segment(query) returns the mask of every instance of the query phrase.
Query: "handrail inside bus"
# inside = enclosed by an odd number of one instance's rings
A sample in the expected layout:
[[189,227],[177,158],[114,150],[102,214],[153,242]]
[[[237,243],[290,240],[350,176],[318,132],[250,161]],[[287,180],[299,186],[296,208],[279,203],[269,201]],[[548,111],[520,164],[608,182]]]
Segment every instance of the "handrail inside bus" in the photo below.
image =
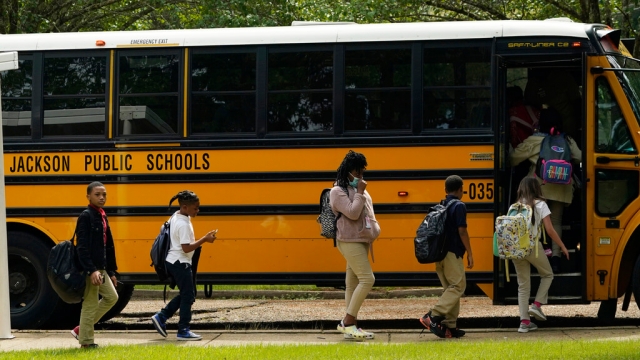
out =
[[604,68],[600,66],[595,66],[590,69],[590,70],[593,75],[596,75],[604,73],[606,71],[613,71],[632,72],[640,72],[640,69],[626,68]]

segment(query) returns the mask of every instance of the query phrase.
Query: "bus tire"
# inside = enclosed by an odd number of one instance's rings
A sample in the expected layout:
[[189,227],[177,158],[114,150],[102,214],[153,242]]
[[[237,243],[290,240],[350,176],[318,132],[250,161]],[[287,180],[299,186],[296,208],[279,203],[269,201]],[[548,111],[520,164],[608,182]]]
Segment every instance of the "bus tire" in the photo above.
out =
[[633,270],[632,277],[632,289],[635,301],[639,309],[640,309],[640,256],[639,256],[635,263]]
[[113,318],[119,315],[126,306],[132,297],[135,285],[129,284],[125,284],[119,283],[116,289],[118,296],[118,300],[114,306],[98,321],[100,322],[104,322]]
[[8,257],[11,327],[15,329],[37,329],[42,327],[50,318],[57,304],[61,300],[50,285],[46,273],[47,262],[51,247],[47,245],[36,236],[26,232],[18,231],[8,231]]

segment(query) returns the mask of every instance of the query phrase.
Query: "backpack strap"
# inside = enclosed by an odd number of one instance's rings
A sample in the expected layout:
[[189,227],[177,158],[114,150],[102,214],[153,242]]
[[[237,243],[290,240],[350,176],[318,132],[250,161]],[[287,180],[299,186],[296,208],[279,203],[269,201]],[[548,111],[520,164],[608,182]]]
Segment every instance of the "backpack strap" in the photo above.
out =
[[[341,211],[340,213],[339,211],[338,214],[336,217],[335,224],[335,228],[336,230],[335,235],[333,239],[334,247],[337,247],[337,224],[338,220],[342,215]],[[347,188],[339,187],[346,193],[347,197],[349,197],[349,193]]]
[[539,124],[539,120],[538,118],[533,111],[532,107],[528,105],[524,107],[531,118],[534,122],[535,124]]
[[510,119],[510,121],[519,123],[519,124],[523,125],[528,128],[533,130],[533,125],[524,120],[520,118],[515,116],[511,116]]
[[510,282],[509,269],[508,263],[508,259],[505,258],[505,266],[506,276],[507,282]]

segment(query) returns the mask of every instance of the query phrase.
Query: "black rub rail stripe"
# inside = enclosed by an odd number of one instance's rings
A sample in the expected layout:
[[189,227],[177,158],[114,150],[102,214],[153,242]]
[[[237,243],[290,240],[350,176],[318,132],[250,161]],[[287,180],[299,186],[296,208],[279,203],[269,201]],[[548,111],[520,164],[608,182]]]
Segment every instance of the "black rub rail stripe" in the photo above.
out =
[[[329,187],[336,176],[336,172],[260,172],[193,174],[133,174],[129,175],[123,174],[115,175],[68,175],[42,176],[38,175],[28,176],[5,176],[5,183],[9,185],[41,185],[87,184],[93,181],[100,181],[106,184],[164,183],[190,183],[207,182],[211,183],[234,182],[290,182],[327,181]],[[447,169],[439,170],[366,171],[366,180],[443,180],[447,177],[454,174],[460,176],[464,179],[490,179],[494,177],[494,169]]]
[[[344,286],[344,272],[340,273],[331,272],[325,273],[296,273],[292,272],[282,273],[274,273],[270,272],[258,273],[204,273],[198,272],[198,284],[267,284],[271,285],[278,284],[309,284],[333,286]],[[440,281],[435,271],[422,271],[420,272],[375,272],[376,286],[395,285],[440,286]],[[149,273],[120,273],[120,280],[126,283],[141,284],[159,284],[158,278],[154,271]],[[471,283],[493,283],[493,272],[467,272],[465,276],[467,281]]]
[[[319,213],[319,205],[292,205],[285,204],[281,205],[253,205],[231,206],[201,206],[199,215],[286,215],[303,215]],[[53,207],[49,208],[7,208],[7,217],[27,217],[46,216],[59,217],[78,216],[86,207]],[[170,211],[167,206],[152,206],[148,207],[104,207],[106,213],[110,216],[154,216],[167,215],[178,209],[175,205]],[[415,204],[375,204],[374,209],[377,214],[418,213],[425,214],[436,203],[417,203]],[[493,203],[489,202],[481,203],[466,203],[467,213],[494,213]]]
[[[269,138],[259,139],[255,137],[218,139],[202,136],[203,137],[193,136],[187,140],[180,138],[159,138],[136,141],[105,141],[101,138],[94,141],[77,141],[77,139],[69,138],[64,141],[34,142],[27,141],[21,142],[5,141],[4,145],[5,153],[20,152],[69,151],[77,151],[81,149],[87,151],[115,150],[117,144],[135,144],[136,148],[121,148],[120,151],[147,151],[151,149],[159,151],[186,148],[193,150],[243,149],[296,148],[328,148],[358,146],[363,147],[397,147],[457,145],[490,145],[494,143],[494,136],[490,133],[471,130],[452,130],[444,135],[442,131],[426,132],[420,136],[406,135],[389,136],[386,132],[381,132],[376,136],[357,134],[346,134],[340,137],[319,137],[293,136],[286,138]],[[179,147],[158,148],[157,143],[171,143],[179,144]],[[143,146],[149,144],[148,149]]]

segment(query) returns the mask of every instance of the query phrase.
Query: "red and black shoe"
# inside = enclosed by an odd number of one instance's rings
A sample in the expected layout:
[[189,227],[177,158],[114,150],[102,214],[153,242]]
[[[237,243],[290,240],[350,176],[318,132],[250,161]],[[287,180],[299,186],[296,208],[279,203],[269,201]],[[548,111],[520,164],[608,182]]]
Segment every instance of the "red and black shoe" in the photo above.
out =
[[445,318],[442,316],[430,316],[430,331],[434,334],[440,338],[450,338],[453,336],[449,328],[442,324],[442,322]]
[[429,311],[429,312],[419,319],[420,323],[428,330],[430,331],[431,323],[431,311]]
[[458,328],[453,329],[451,328],[447,328],[447,330],[451,335],[452,337],[456,338],[460,338],[464,336],[465,336],[466,332],[465,331]]

